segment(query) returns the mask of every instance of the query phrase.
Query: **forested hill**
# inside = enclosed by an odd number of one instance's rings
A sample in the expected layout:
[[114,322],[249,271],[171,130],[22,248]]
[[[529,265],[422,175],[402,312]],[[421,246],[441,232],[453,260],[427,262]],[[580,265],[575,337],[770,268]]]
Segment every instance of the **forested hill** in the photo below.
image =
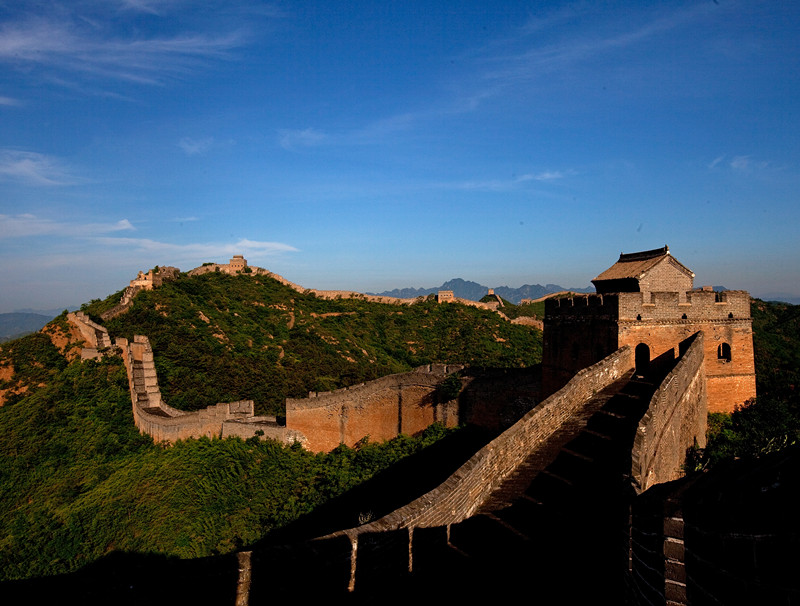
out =
[[751,314],[753,318],[753,325],[757,387],[758,397],[765,396],[797,400],[800,387],[800,306],[782,302],[771,302],[753,299],[751,305]]
[[[162,394],[169,405],[186,410],[199,409],[218,402],[248,399],[255,400],[257,413],[283,414],[285,397],[305,397],[309,391],[328,391],[434,362],[461,363],[485,367],[519,367],[537,364],[541,358],[541,333],[531,327],[512,324],[494,312],[457,304],[438,304],[431,297],[413,305],[378,304],[359,299],[327,300],[300,293],[267,276],[210,273],[199,276],[182,276],[151,291],[139,292],[129,311],[105,323],[112,337],[132,338],[134,334],[147,335],[153,347]],[[101,313],[119,302],[119,292],[102,301],[93,301],[83,309],[98,321]]]

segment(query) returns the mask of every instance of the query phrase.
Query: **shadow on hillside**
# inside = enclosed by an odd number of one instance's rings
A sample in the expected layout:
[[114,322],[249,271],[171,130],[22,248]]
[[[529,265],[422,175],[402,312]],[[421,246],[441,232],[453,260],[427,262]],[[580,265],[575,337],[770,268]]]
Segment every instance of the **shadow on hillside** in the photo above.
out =
[[[0,603],[27,603],[44,604],[61,602],[66,598],[85,604],[171,604],[182,603],[205,604],[234,604],[238,574],[236,554],[186,560],[154,554],[115,552],[70,574],[0,583]],[[375,520],[433,489],[446,479],[478,450],[495,436],[495,432],[472,426],[462,428],[418,453],[410,456],[370,480],[281,529],[275,531],[251,547],[256,551],[273,545],[301,543],[305,540],[359,524],[359,516],[369,515]]]

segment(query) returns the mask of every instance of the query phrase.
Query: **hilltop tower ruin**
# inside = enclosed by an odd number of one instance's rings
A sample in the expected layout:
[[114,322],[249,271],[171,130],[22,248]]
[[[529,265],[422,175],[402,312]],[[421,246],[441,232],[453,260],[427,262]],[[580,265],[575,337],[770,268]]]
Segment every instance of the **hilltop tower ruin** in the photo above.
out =
[[592,281],[598,294],[547,300],[544,324],[543,371],[543,396],[549,395],[565,384],[577,371],[598,361],[626,344],[634,348],[637,373],[643,374],[670,364],[681,352],[681,344],[698,331],[704,332],[704,363],[707,380],[709,412],[728,412],[756,395],[750,296],[746,291],[714,291],[711,287],[693,288],[694,273],[674,258],[667,246],[657,249],[620,255],[619,260]]

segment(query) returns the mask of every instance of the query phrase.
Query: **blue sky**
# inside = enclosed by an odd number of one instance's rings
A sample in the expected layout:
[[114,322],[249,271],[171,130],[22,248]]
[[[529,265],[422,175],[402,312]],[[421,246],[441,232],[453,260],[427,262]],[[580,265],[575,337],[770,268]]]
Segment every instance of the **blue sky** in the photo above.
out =
[[0,1],[0,312],[70,306],[120,290],[140,270],[159,264],[188,269],[237,254],[307,287],[375,292],[404,286],[431,287],[457,276],[492,286],[546,283],[583,287],[622,253],[668,245],[675,256],[697,273],[696,282],[749,290],[757,297],[800,297],[800,7],[795,3],[729,1],[605,2],[288,2],[153,0]]

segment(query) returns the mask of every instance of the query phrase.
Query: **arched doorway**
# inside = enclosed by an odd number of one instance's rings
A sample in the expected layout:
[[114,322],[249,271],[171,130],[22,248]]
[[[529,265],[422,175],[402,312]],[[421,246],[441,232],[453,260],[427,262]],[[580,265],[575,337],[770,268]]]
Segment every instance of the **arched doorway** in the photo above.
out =
[[649,346],[643,343],[641,343],[635,347],[635,371],[636,375],[643,376],[648,372],[650,364],[650,351]]

